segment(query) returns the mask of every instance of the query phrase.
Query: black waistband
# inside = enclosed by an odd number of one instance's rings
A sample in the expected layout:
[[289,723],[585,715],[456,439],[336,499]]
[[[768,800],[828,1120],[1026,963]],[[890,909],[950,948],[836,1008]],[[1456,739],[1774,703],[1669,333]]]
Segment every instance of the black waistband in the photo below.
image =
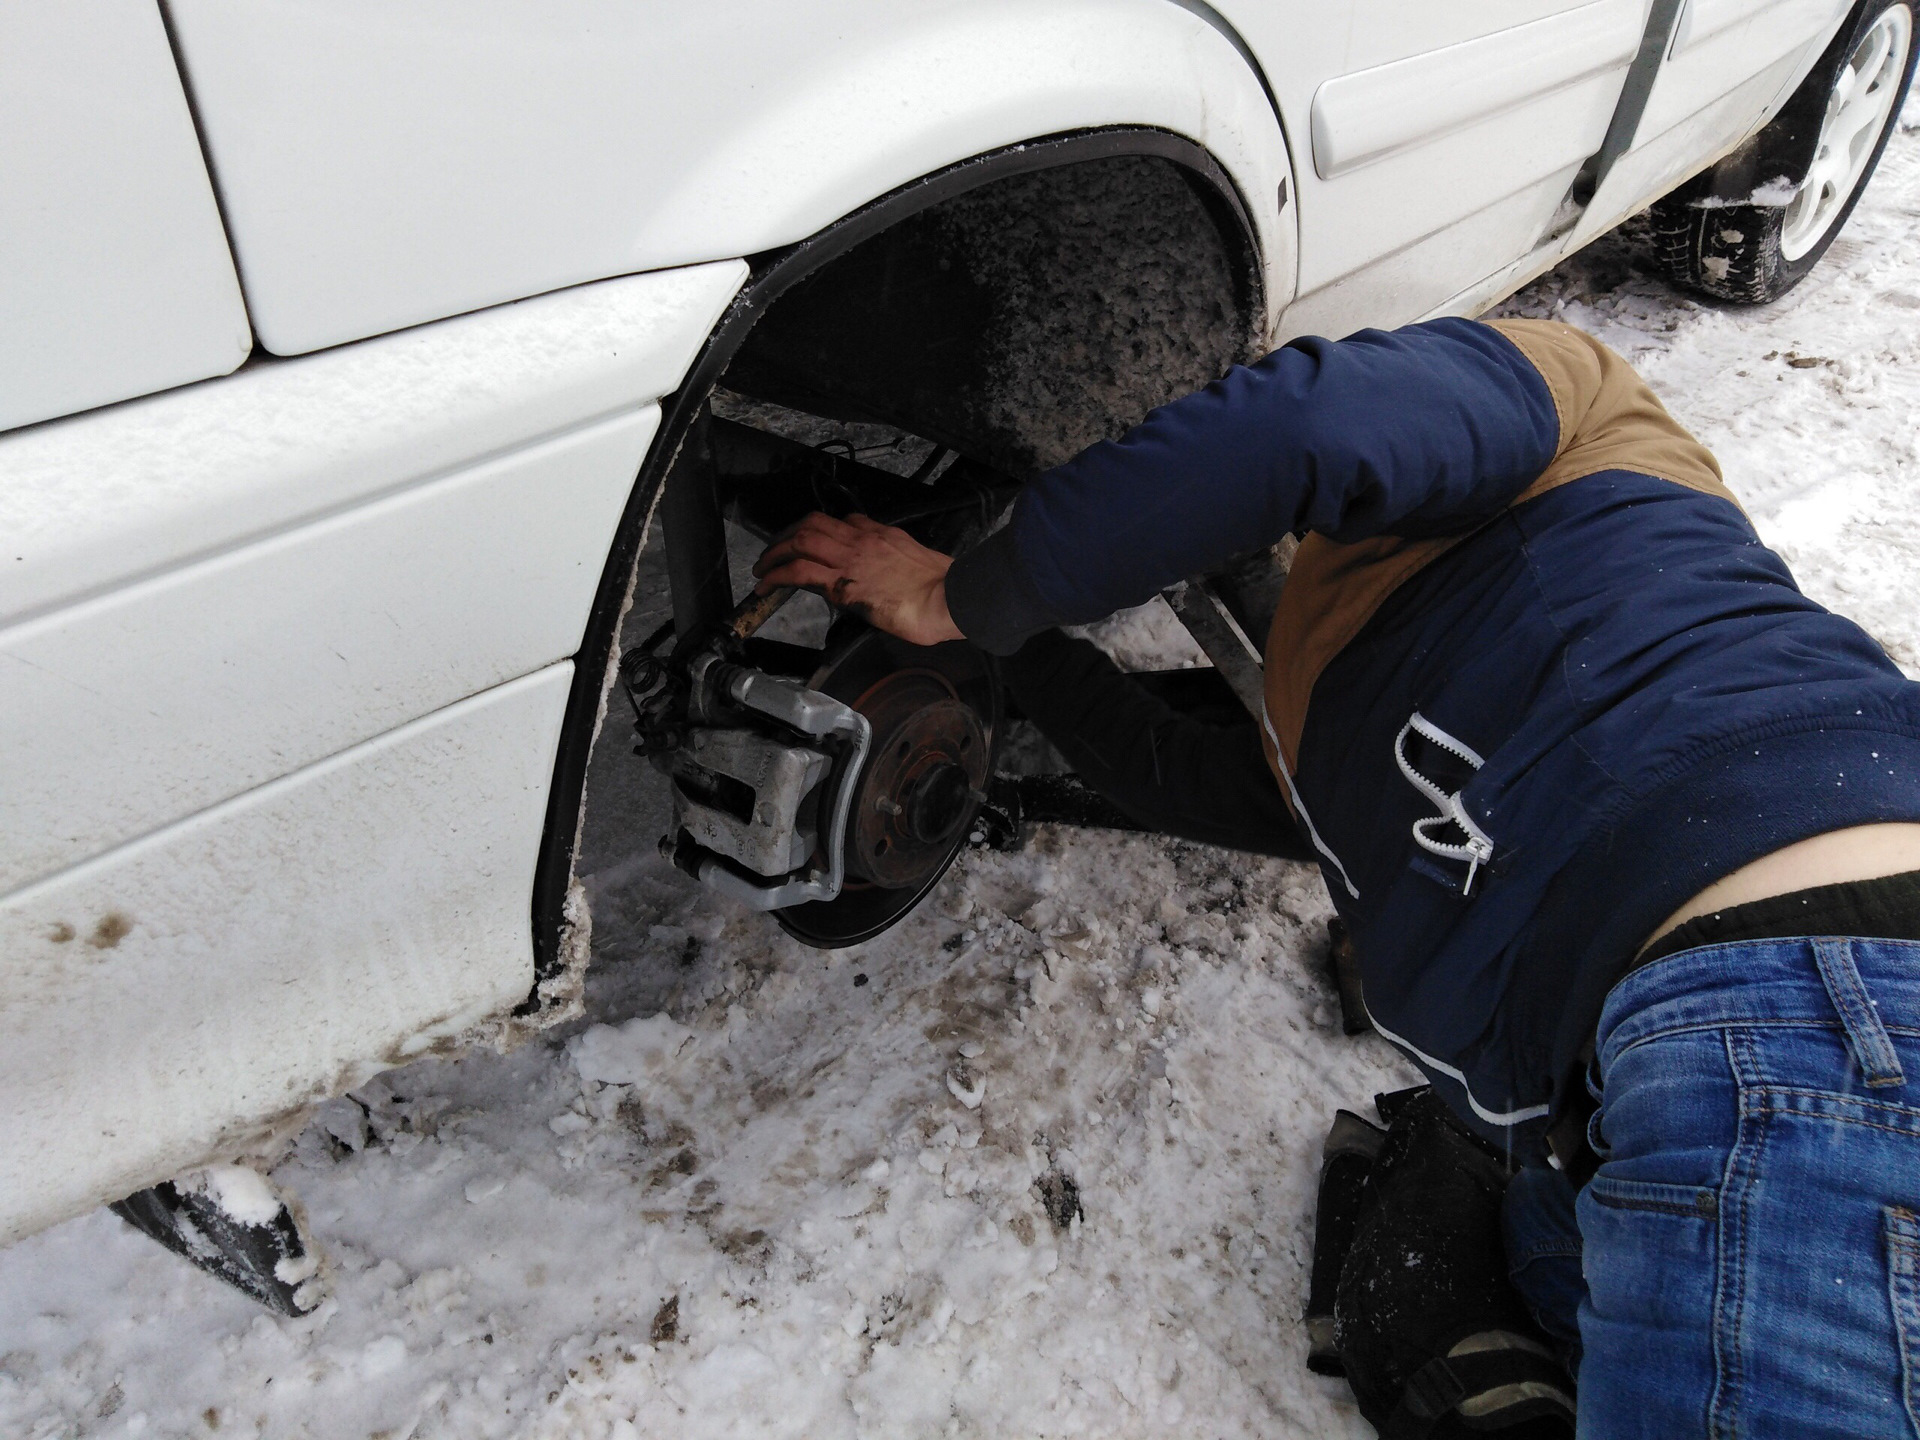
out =
[[1769,897],[1690,919],[1661,937],[1632,963],[1630,970],[1684,950],[1707,945],[1759,939],[1801,936],[1842,936],[1920,941],[1920,870],[1885,877],[1820,886]]

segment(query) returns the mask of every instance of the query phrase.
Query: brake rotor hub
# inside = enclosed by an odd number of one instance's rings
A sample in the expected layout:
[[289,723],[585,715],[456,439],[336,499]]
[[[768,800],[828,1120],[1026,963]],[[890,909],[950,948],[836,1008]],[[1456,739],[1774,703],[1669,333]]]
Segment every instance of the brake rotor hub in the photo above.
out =
[[902,918],[934,886],[965,842],[990,775],[1002,708],[998,681],[984,655],[961,642],[919,648],[860,626],[844,632],[806,682],[814,689],[846,703],[868,721],[872,735],[844,828],[846,883],[838,899],[775,910],[780,926],[805,943],[832,948],[871,938]]
[[849,873],[891,890],[914,885],[945,861],[983,794],[988,772],[989,739],[976,712],[959,698],[947,677],[929,669],[908,669],[884,676],[853,704],[874,727],[869,761],[854,802],[847,857]]

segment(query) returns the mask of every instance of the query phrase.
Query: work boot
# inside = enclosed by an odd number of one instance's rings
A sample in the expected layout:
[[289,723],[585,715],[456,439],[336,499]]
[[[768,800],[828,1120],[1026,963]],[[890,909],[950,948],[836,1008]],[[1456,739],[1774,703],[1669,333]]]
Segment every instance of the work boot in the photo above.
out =
[[[1338,1119],[1325,1159],[1309,1321],[1312,1368],[1346,1375],[1365,1418],[1388,1440],[1459,1440],[1496,1433],[1504,1440],[1564,1440],[1573,1433],[1574,1385],[1508,1279],[1500,1222],[1501,1197],[1512,1172],[1498,1152],[1463,1128],[1428,1087],[1378,1098],[1385,1134],[1348,1113]],[[1324,1316],[1326,1276],[1337,1266],[1328,1336]],[[1367,1166],[1357,1207],[1350,1203],[1354,1169]]]
[[1336,1342],[1335,1308],[1341,1272],[1361,1217],[1368,1175],[1379,1158],[1387,1133],[1351,1111],[1340,1110],[1324,1143],[1317,1201],[1313,1258],[1305,1320],[1309,1347],[1307,1364],[1315,1373],[1342,1377],[1347,1373]]

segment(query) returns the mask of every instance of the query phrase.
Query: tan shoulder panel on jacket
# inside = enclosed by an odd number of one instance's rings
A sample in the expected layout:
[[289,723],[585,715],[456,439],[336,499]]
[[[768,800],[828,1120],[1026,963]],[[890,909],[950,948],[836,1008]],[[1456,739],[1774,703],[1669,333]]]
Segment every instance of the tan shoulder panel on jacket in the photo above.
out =
[[1318,676],[1359,633],[1395,589],[1466,536],[1451,536],[1414,540],[1384,535],[1345,545],[1311,533],[1299,545],[1270,628],[1265,649],[1265,698],[1271,737],[1264,743],[1270,752],[1277,740],[1288,774],[1295,768],[1309,700]]
[[1725,485],[1715,457],[1667,412],[1648,386],[1623,358],[1592,336],[1560,322],[1529,319],[1505,319],[1485,322],[1518,347],[1546,381],[1561,425],[1556,456],[1543,473],[1513,502],[1518,505],[1578,478],[1608,470],[1626,470],[1666,480],[1738,503]]
[[[1487,322],[1518,347],[1546,381],[1559,419],[1560,437],[1555,456],[1546,469],[1512,503],[1518,506],[1566,483],[1608,470],[1626,470],[1658,478],[1735,502],[1710,451],[1674,420],[1628,362],[1593,337],[1559,322],[1512,318]],[[1269,759],[1288,774],[1294,771],[1312,692],[1320,675],[1400,586],[1467,535],[1411,540],[1386,535],[1343,545],[1315,533],[1300,544],[1270,630],[1265,653],[1268,738]]]

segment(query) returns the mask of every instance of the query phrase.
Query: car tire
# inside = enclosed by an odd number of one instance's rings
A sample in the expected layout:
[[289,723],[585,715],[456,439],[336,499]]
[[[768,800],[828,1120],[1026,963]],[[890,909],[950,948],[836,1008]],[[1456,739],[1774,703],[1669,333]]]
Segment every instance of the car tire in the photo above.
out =
[[1914,71],[1915,6],[1912,0],[1864,0],[1777,117],[1739,150],[1654,205],[1649,216],[1653,262],[1672,281],[1712,299],[1749,304],[1768,303],[1783,296],[1809,273],[1842,229],[1867,184],[1892,133]]

